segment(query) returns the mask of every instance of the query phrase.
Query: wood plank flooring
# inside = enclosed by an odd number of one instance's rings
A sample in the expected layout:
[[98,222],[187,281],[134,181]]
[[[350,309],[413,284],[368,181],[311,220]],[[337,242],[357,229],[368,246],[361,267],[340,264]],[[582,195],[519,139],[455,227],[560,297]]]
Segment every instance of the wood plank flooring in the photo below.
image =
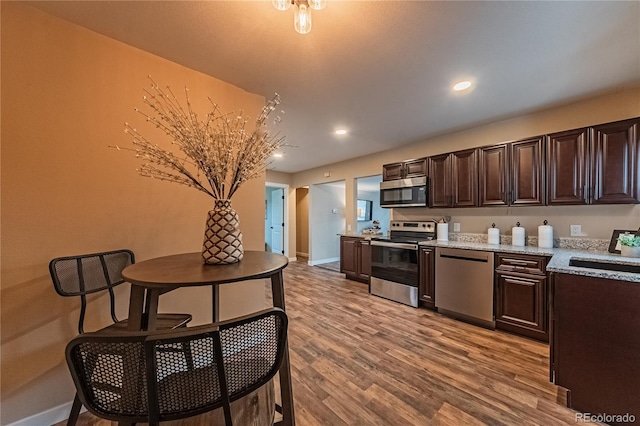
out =
[[[564,391],[548,382],[549,345],[497,331],[488,330],[448,318],[432,311],[413,308],[367,294],[367,285],[344,279],[342,274],[325,269],[307,266],[305,262],[291,262],[285,270],[286,309],[290,319],[289,340],[297,425],[542,425],[575,424],[575,412],[566,408]],[[107,426],[112,424],[83,413],[79,425]],[[207,419],[195,419],[187,425],[211,424]],[[270,286],[265,284],[265,291],[270,299]]]

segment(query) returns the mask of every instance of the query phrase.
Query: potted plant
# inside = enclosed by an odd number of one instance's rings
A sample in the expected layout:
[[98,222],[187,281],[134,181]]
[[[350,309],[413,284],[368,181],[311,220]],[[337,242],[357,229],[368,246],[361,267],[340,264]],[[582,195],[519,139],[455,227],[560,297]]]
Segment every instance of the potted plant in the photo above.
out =
[[640,236],[635,235],[628,233],[619,235],[618,240],[621,246],[621,255],[627,257],[640,257]]

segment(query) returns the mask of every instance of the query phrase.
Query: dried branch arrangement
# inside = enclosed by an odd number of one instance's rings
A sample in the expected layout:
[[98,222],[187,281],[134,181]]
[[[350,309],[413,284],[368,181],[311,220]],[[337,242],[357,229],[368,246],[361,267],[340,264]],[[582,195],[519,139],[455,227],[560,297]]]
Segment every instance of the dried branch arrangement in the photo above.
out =
[[[135,111],[146,117],[146,121],[160,129],[172,139],[171,144],[177,146],[182,154],[176,154],[150,142],[134,128],[125,122],[125,132],[133,137],[134,148],[112,147],[132,151],[144,162],[137,170],[140,175],[185,185],[198,189],[215,199],[230,199],[243,183],[260,175],[270,163],[269,159],[274,152],[285,145],[284,137],[278,134],[271,136],[265,127],[267,119],[281,101],[278,94],[266,103],[256,121],[254,130],[247,130],[248,119],[242,116],[244,112],[223,114],[218,105],[208,98],[212,105],[212,110],[201,120],[192,109],[187,90],[185,87],[186,108],[182,105],[168,86],[163,91],[150,77],[151,89],[145,89],[144,103],[152,110],[147,114],[136,108]],[[277,124],[282,119],[278,115],[274,120]]]

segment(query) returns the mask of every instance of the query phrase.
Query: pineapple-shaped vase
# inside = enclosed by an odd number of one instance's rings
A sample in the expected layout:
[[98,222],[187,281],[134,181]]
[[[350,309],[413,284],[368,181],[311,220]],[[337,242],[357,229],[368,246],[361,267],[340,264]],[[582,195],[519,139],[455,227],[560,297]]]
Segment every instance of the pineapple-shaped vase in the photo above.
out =
[[208,214],[202,251],[202,257],[205,264],[230,264],[238,262],[243,258],[242,234],[239,229],[238,213],[232,208],[230,200],[215,200],[214,208]]

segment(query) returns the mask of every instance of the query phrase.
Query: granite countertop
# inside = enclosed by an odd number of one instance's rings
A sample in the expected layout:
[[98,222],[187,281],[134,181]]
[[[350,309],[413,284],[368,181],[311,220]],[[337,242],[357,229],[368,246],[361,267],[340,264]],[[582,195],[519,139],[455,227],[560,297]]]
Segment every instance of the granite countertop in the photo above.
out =
[[352,237],[357,238],[361,238],[369,240],[374,237],[379,237],[383,235],[382,233],[373,234],[369,233],[345,233],[343,234],[338,234],[338,236]]
[[582,267],[568,266],[571,258],[584,260],[601,261],[614,264],[636,265],[640,266],[640,258],[623,257],[619,255],[602,251],[583,250],[560,248],[541,248],[533,246],[515,246],[504,244],[497,245],[478,242],[455,241],[439,242],[434,240],[419,243],[423,246],[442,247],[474,250],[523,254],[549,256],[551,257],[546,269],[551,272],[577,275],[640,283],[640,273],[622,272]]

